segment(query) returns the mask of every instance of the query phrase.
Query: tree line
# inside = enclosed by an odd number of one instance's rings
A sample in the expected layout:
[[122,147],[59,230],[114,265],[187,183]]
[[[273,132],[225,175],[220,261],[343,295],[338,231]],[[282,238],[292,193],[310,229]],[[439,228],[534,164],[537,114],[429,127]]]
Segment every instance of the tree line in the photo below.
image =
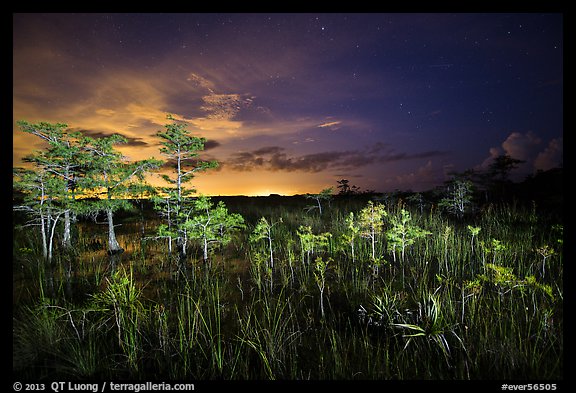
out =
[[[68,124],[40,122],[35,124],[24,121],[16,122],[22,131],[40,138],[46,144],[45,148],[25,156],[22,160],[30,165],[31,169],[20,167],[13,168],[13,188],[21,197],[14,205],[14,210],[25,212],[28,219],[24,225],[38,227],[41,236],[43,256],[51,264],[55,239],[59,238],[64,252],[72,250],[72,227],[78,216],[97,218],[104,215],[108,230],[107,250],[110,255],[124,252],[115,235],[114,214],[120,210],[130,208],[133,199],[146,198],[153,200],[154,208],[163,220],[157,231],[157,238],[167,238],[169,252],[177,255],[181,267],[185,270],[188,245],[191,239],[202,241],[204,261],[208,260],[208,247],[229,242],[233,231],[245,227],[242,215],[229,213],[222,200],[216,206],[208,196],[191,197],[197,191],[187,185],[198,173],[217,167],[219,162],[202,160],[199,155],[204,150],[206,139],[192,135],[184,123],[169,116],[163,131],[157,132],[161,147],[159,151],[165,160],[153,158],[131,162],[116,149],[129,141],[119,134],[98,138],[93,138],[68,128]],[[452,179],[445,184],[438,206],[447,212],[461,219],[473,207],[473,195],[482,195],[486,200],[503,197],[508,190],[510,171],[523,161],[503,155],[496,158],[486,173],[481,174],[470,170],[463,173],[454,173]],[[323,204],[331,199],[333,188],[327,188],[316,194],[306,194],[317,203],[308,209],[317,209],[322,216]],[[146,182],[146,176],[162,167],[171,169],[159,175],[166,182],[166,187],[154,187]],[[355,195],[374,191],[361,192],[359,188],[343,179],[338,182],[338,195]],[[421,193],[411,193],[406,201],[423,208],[425,201]]]
[[[48,263],[52,262],[57,230],[64,251],[71,251],[73,247],[71,229],[78,216],[96,217],[104,215],[108,230],[108,254],[116,254],[124,251],[116,239],[114,216],[119,210],[131,207],[131,200],[139,198],[150,198],[164,222],[158,229],[158,236],[169,239],[169,251],[175,245],[181,261],[185,259],[188,240],[194,238],[203,239],[206,260],[208,245],[214,242],[226,242],[228,229],[243,226],[243,220],[239,215],[229,214],[222,201],[215,207],[209,197],[189,198],[196,191],[186,186],[197,173],[219,166],[216,161],[204,161],[199,158],[200,152],[204,150],[206,139],[192,135],[184,123],[168,116],[169,123],[164,126],[165,130],[156,132],[161,144],[160,152],[167,160],[153,158],[131,162],[116,149],[119,145],[127,143],[127,139],[119,134],[98,138],[93,138],[69,129],[67,124],[57,123],[17,121],[17,124],[23,132],[36,136],[46,143],[45,149],[36,151],[24,157],[23,161],[30,164],[31,168],[13,167],[13,190],[21,197],[15,202],[14,210],[25,212],[28,219],[24,225],[37,227],[41,235],[43,256]],[[146,175],[167,166],[171,171],[160,175],[168,185],[164,187],[153,187],[146,182]]]

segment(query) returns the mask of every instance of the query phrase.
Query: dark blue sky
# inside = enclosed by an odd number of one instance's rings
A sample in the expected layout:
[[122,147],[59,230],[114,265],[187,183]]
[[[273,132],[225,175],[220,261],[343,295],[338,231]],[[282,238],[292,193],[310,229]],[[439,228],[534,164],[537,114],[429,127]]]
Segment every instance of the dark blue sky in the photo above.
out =
[[[519,178],[540,169],[549,169],[562,163],[563,111],[563,14],[436,14],[332,14],[151,14],[14,14],[13,114],[15,120],[63,122],[89,133],[122,133],[132,142],[122,151],[131,158],[160,157],[156,133],[166,122],[166,113],[189,122],[191,130],[210,141],[205,155],[221,162],[221,169],[199,176],[194,185],[205,194],[284,194],[316,192],[344,178],[363,189],[382,191],[398,189],[427,190],[445,181],[449,172],[485,168],[495,156],[506,153],[527,162],[519,169]],[[20,160],[37,142],[14,127],[14,165],[21,165]]]

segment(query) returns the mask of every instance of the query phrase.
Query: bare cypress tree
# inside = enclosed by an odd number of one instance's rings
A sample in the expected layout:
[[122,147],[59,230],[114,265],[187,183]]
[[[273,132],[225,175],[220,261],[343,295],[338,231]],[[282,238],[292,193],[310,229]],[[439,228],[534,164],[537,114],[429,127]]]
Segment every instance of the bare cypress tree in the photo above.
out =
[[30,170],[22,168],[14,168],[13,181],[14,190],[21,192],[22,197],[12,208],[16,211],[21,211],[26,213],[27,219],[22,227],[36,226],[40,228],[41,239],[42,243],[42,249],[44,260],[51,264],[53,255],[54,238],[56,233],[56,229],[59,222],[66,209],[59,204],[58,195],[63,188],[61,179],[52,176],[40,167],[35,170]]

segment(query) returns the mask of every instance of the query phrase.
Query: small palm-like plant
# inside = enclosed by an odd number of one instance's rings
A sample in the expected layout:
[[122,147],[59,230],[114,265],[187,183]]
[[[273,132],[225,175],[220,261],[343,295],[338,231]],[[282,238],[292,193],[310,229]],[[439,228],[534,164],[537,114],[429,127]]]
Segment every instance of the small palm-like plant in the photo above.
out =
[[401,293],[393,293],[389,290],[385,290],[382,295],[373,295],[372,304],[372,310],[369,312],[362,307],[358,310],[361,322],[365,322],[369,325],[373,325],[379,327],[390,327],[402,320],[402,315],[401,310],[404,305],[404,300]]
[[93,296],[93,303],[96,309],[102,313],[102,320],[104,325],[111,324],[110,328],[116,327],[118,341],[120,346],[126,355],[129,363],[133,368],[137,369],[137,362],[141,349],[141,326],[144,321],[148,320],[147,311],[140,299],[142,290],[136,286],[133,277],[132,270],[126,273],[125,269],[118,269],[108,281],[108,286],[105,291],[98,293]]
[[448,325],[440,308],[440,302],[436,295],[432,294],[427,294],[418,305],[418,311],[415,315],[415,319],[414,323],[393,323],[392,326],[404,330],[403,338],[407,338],[404,348],[405,349],[414,342],[417,346],[424,340],[425,343],[435,345],[441,352],[448,366],[450,367],[451,349],[446,336],[449,332],[456,337],[461,344],[462,342],[452,328]]

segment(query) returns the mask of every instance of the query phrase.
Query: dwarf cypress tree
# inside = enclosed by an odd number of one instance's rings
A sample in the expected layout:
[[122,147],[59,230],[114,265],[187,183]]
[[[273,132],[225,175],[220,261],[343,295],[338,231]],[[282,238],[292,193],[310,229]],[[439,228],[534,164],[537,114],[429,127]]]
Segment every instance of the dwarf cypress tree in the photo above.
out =
[[129,163],[114,147],[115,145],[128,142],[126,138],[117,134],[111,136],[100,138],[93,138],[87,137],[82,140],[83,150],[88,153],[85,164],[87,181],[93,194],[97,199],[91,206],[92,213],[105,212],[108,225],[108,252],[112,254],[118,253],[123,251],[116,238],[114,227],[114,213],[121,209],[128,209],[132,207],[130,200],[133,196],[140,193],[145,182],[145,174],[151,170],[159,168],[162,162],[153,158]]
[[167,166],[171,169],[171,173],[165,173],[161,176],[169,186],[162,189],[164,196],[162,204],[155,204],[168,221],[168,233],[166,226],[162,226],[162,236],[168,236],[175,239],[178,248],[181,263],[185,261],[188,236],[186,222],[189,218],[194,208],[191,196],[196,190],[185,187],[194,177],[198,173],[218,166],[217,161],[204,161],[199,158],[199,153],[204,150],[205,138],[193,136],[185,123],[176,121],[173,117],[167,116],[172,122],[165,125],[165,131],[161,131],[156,134],[161,140],[161,153],[168,158]]
[[[31,191],[31,187],[36,189],[40,194],[35,213],[39,215],[44,237],[47,230],[54,232],[57,221],[62,217],[64,224],[64,228],[62,236],[62,246],[69,251],[72,247],[71,226],[79,207],[76,198],[76,192],[82,180],[82,167],[83,153],[79,143],[80,133],[70,131],[67,124],[41,122],[36,124],[25,121],[17,121],[18,125],[22,131],[38,137],[48,145],[45,150],[35,152],[27,156],[22,160],[33,165],[35,174],[32,178],[29,174],[19,180],[25,183],[15,184]],[[28,202],[33,202],[29,198]],[[48,224],[48,228],[43,226]]]

